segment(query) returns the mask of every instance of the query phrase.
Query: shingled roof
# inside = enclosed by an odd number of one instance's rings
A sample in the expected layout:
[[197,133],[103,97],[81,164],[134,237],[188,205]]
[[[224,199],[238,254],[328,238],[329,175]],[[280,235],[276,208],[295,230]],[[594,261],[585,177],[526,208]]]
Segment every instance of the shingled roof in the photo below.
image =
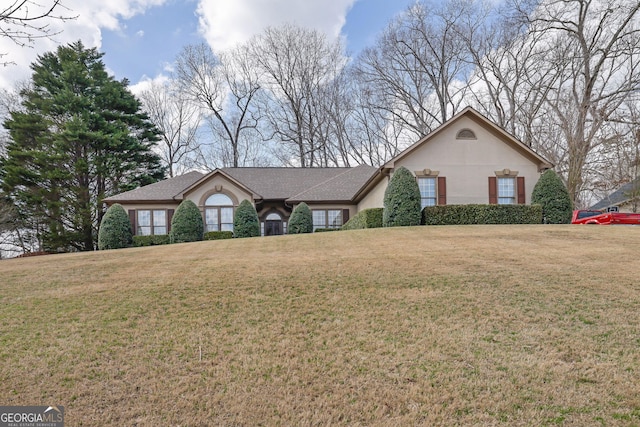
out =
[[104,200],[108,203],[128,202],[179,201],[183,199],[183,194],[186,190],[199,185],[209,177],[220,172],[242,184],[256,195],[266,200],[317,201],[351,201],[359,190],[364,186],[378,169],[370,166],[363,165],[353,168],[336,167],[332,168],[265,168],[256,167],[236,168],[222,168],[207,174],[195,171],[110,197]]
[[350,168],[339,174],[304,191],[289,198],[288,202],[312,202],[331,201],[335,202],[346,201],[352,201],[355,196],[358,192],[368,181],[378,169],[367,165],[362,165],[354,168]]
[[161,181],[106,198],[104,201],[108,203],[131,202],[141,202],[166,201],[181,200],[182,192],[189,187],[202,178],[204,174],[197,171],[193,171],[188,173]]
[[610,194],[606,197],[597,203],[593,205],[590,209],[598,210],[606,208],[612,206],[617,206],[623,204],[631,199],[629,195],[633,192],[634,188],[640,188],[640,178],[630,182],[623,185],[617,190]]

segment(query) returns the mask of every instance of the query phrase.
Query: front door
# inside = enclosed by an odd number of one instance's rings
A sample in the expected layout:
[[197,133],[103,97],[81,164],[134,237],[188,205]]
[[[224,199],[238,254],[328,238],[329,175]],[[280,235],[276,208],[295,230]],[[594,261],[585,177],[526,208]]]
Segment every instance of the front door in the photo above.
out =
[[265,236],[281,235],[283,234],[282,229],[283,229],[282,224],[282,220],[268,220],[266,221],[265,222]]

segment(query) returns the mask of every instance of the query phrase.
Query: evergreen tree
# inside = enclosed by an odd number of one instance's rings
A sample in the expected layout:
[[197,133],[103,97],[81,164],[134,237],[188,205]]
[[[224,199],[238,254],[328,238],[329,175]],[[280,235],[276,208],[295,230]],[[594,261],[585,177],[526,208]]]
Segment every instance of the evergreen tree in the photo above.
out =
[[289,220],[289,229],[288,234],[310,233],[313,232],[313,224],[312,213],[310,209],[306,203],[302,202],[294,208]]
[[571,222],[573,206],[568,190],[559,176],[552,170],[547,170],[542,175],[534,187],[532,194],[532,204],[538,204],[542,205],[544,222],[550,224],[566,224]]
[[158,139],[158,131],[141,111],[141,104],[128,89],[126,80],[118,81],[108,75],[101,59],[103,54],[94,49],[86,49],[80,41],[39,56],[31,66],[33,73],[30,87],[21,92],[22,106],[21,111],[13,111],[3,125],[9,130],[10,140],[6,148],[6,153],[0,160],[0,180],[3,189],[12,200],[22,218],[27,218],[39,235],[42,249],[52,251],[95,250],[97,229],[104,213],[102,200],[107,196],[154,182],[165,177],[159,158],[151,149]]
[[387,227],[420,225],[421,219],[421,197],[419,188],[416,179],[412,173],[404,167],[400,167],[395,171],[390,180],[384,195],[383,206],[383,226]]
[[235,212],[234,219],[234,236],[238,238],[260,236],[260,225],[259,218],[254,206],[250,201],[245,199],[239,205]]
[[194,202],[188,199],[182,201],[176,210],[171,222],[171,230],[169,234],[171,243],[193,242],[203,240],[204,230],[204,224],[201,212]]
[[132,235],[131,224],[128,216],[124,209],[121,205],[116,203],[109,207],[102,219],[98,234],[98,247],[100,250],[126,248],[132,244]]

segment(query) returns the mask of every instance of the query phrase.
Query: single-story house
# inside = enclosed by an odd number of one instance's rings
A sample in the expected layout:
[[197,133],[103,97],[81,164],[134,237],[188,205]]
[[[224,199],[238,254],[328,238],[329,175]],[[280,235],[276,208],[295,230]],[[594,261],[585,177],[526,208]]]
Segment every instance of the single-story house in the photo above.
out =
[[637,178],[623,185],[615,191],[589,208],[593,210],[604,210],[611,207],[617,207],[620,212],[636,212],[640,207],[640,178]]
[[453,204],[530,204],[532,190],[541,173],[552,166],[547,160],[472,108],[467,108],[380,167],[361,165],[356,167],[310,168],[255,167],[221,168],[208,173],[194,171],[104,199],[107,205],[119,203],[128,211],[135,235],[168,234],[173,213],[181,201],[190,199],[201,209],[206,231],[233,230],[233,212],[242,200],[247,199],[253,203],[258,213],[263,235],[286,234],[289,217],[296,205],[305,202],[312,210],[314,228],[338,228],[359,211],[364,209],[383,206],[384,193],[393,172],[402,165],[415,174],[421,193],[423,206]]

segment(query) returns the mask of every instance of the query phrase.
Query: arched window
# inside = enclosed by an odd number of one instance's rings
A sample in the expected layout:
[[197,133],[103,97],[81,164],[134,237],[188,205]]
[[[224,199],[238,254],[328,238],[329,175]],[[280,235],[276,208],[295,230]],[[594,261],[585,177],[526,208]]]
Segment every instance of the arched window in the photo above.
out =
[[233,217],[234,213],[233,200],[228,196],[222,193],[215,193],[207,198],[205,202],[205,225],[206,231],[233,231]]

